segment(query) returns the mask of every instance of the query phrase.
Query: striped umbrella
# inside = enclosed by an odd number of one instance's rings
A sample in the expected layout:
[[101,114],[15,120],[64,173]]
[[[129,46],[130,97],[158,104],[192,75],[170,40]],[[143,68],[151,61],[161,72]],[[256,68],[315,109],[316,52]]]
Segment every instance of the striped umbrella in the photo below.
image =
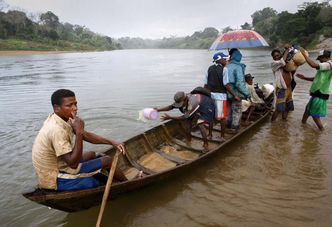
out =
[[261,35],[255,31],[251,30],[235,30],[237,31],[232,31],[219,35],[210,47],[209,50],[218,50],[234,48],[250,48],[261,47],[265,47],[269,46],[269,45]]

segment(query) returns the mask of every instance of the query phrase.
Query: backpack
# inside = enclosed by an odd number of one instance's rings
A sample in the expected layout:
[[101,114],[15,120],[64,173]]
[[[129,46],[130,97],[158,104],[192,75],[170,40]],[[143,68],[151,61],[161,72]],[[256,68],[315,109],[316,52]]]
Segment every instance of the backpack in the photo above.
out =
[[198,86],[200,87],[197,87],[190,92],[192,94],[201,94],[206,96],[211,97],[211,93],[208,89]]

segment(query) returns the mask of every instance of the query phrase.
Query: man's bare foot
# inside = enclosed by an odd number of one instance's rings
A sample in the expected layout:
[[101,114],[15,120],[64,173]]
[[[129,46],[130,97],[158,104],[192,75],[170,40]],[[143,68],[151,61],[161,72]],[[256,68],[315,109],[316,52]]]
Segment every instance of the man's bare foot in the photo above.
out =
[[226,132],[230,134],[237,134],[238,133],[238,129],[237,129],[231,128],[233,129],[227,129]]
[[186,141],[186,145],[189,146],[190,146],[192,141],[187,139]]
[[139,171],[138,174],[132,179],[138,179],[143,177],[143,171]]
[[224,135],[220,135],[220,137],[218,137],[218,140],[222,142],[226,141],[226,138],[225,140]]
[[203,153],[207,153],[209,151],[208,144],[203,144],[203,150],[202,151]]
[[247,126],[253,123],[253,121],[252,121],[246,120],[248,121],[244,121],[242,124],[245,126]]

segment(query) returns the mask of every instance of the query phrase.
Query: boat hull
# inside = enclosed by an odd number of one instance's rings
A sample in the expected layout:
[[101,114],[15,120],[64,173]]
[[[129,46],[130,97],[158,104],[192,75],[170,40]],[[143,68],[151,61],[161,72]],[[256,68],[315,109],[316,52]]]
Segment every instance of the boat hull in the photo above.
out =
[[[240,131],[235,135],[229,134],[225,141],[219,140],[213,137],[209,142],[211,150],[205,153],[202,152],[203,148],[201,145],[202,139],[197,132],[192,134],[196,143],[189,147],[184,141],[183,127],[177,121],[170,121],[151,129],[124,142],[127,151],[125,156],[120,156],[118,166],[123,170],[128,170],[128,177],[130,172],[144,171],[143,178],[132,179],[124,182],[114,182],[111,187],[109,199],[115,198],[120,195],[152,184],[182,173],[187,172],[186,169],[193,168],[193,166],[209,158],[218,152],[222,152],[222,148],[232,143],[252,128],[257,126],[268,118],[270,114],[270,107],[259,111],[255,111],[251,119],[253,122],[247,126],[241,127]],[[93,189],[89,189],[73,191],[61,192],[50,190],[37,189],[23,194],[26,198],[43,205],[56,209],[68,212],[74,212],[90,208],[101,203],[105,187],[104,185]],[[104,153],[111,156],[115,155],[115,149],[110,149]],[[220,132],[215,127],[213,133],[217,136]]]

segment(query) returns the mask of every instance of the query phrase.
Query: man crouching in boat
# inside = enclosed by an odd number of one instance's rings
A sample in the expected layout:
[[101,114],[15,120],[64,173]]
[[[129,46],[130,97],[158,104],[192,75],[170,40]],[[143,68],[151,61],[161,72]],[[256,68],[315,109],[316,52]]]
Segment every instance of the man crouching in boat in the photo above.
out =
[[208,152],[208,144],[207,133],[204,124],[208,125],[212,124],[215,112],[215,108],[213,100],[209,96],[201,94],[186,94],[182,91],[178,91],[174,96],[174,100],[175,102],[171,105],[167,106],[163,108],[154,108],[159,112],[164,111],[168,111],[177,108],[184,114],[180,116],[171,116],[166,114],[160,118],[165,121],[170,119],[179,120],[186,120],[187,124],[186,131],[187,143],[191,143],[191,133],[192,127],[198,125],[201,132],[204,143],[203,144],[203,152]]
[[[51,100],[54,112],[47,118],[39,132],[34,142],[32,150],[32,159],[38,182],[40,188],[64,191],[92,188],[99,186],[100,182],[92,176],[102,170],[110,167],[112,160],[110,156],[105,156],[97,158],[95,152],[83,152],[83,140],[95,144],[108,144],[113,146],[124,154],[125,150],[123,145],[112,140],[106,139],[102,137],[84,130],[84,121],[77,116],[77,102],[74,92],[64,89],[56,90],[52,95]],[[128,180],[121,171],[117,169],[114,176],[119,181]]]

